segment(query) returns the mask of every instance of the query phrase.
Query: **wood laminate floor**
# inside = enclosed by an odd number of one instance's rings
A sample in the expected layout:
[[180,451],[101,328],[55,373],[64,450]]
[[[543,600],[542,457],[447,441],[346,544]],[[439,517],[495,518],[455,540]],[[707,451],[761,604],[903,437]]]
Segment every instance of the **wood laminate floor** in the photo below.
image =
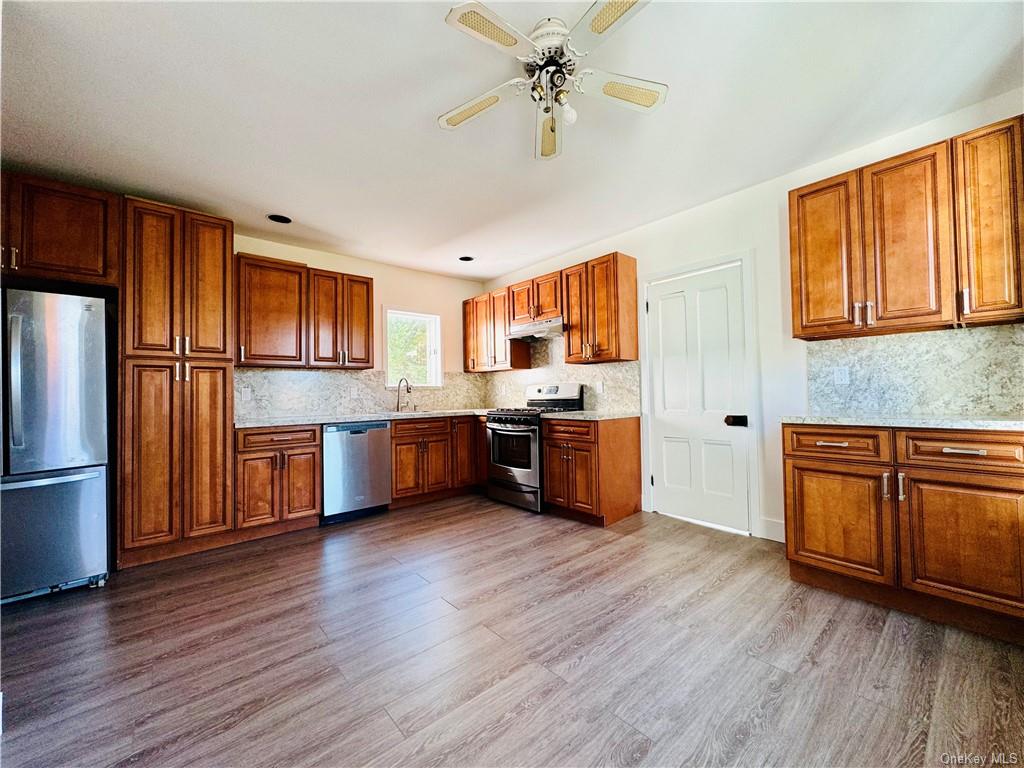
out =
[[514,509],[477,497],[462,497],[325,529],[309,530],[119,573],[105,589],[72,592],[6,607],[3,612],[4,766],[421,766],[942,765],[942,754],[1015,753],[1024,764],[1024,650],[790,582],[781,544],[712,531],[656,515],[640,514],[606,530]]

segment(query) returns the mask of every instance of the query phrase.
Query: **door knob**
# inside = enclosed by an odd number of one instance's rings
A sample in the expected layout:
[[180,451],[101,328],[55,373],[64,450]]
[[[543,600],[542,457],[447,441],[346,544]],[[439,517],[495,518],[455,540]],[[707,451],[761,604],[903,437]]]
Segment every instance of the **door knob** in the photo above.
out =
[[748,427],[748,415],[738,415],[730,414],[725,416],[724,423],[728,426],[737,426]]

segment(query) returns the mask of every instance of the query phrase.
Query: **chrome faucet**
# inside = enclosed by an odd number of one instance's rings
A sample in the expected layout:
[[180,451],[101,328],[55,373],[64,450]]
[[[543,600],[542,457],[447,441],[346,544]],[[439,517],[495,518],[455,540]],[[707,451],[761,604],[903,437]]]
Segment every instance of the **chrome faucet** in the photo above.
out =
[[397,391],[396,412],[402,412],[402,385],[404,381],[406,394],[411,396],[412,388],[407,378],[403,377],[398,381]]

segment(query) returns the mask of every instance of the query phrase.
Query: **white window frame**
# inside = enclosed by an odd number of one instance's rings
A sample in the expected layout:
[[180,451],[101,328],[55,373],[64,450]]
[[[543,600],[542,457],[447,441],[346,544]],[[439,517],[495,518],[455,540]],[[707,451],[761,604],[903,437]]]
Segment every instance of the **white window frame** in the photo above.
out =
[[392,314],[412,317],[431,321],[428,327],[428,384],[411,383],[413,387],[419,389],[440,389],[443,385],[442,317],[438,314],[405,309],[398,307],[382,307],[383,313],[382,323],[384,339],[383,354],[383,361],[385,372],[385,387],[388,391],[397,389],[397,381],[393,383],[390,380],[388,340],[389,319]]

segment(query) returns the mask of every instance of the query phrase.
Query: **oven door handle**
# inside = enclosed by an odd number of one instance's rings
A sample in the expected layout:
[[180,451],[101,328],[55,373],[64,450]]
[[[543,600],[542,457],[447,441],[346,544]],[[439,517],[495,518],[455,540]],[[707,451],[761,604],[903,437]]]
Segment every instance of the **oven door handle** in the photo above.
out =
[[538,428],[535,426],[526,426],[520,427],[486,424],[487,429],[493,432],[513,435],[528,432],[537,432]]

